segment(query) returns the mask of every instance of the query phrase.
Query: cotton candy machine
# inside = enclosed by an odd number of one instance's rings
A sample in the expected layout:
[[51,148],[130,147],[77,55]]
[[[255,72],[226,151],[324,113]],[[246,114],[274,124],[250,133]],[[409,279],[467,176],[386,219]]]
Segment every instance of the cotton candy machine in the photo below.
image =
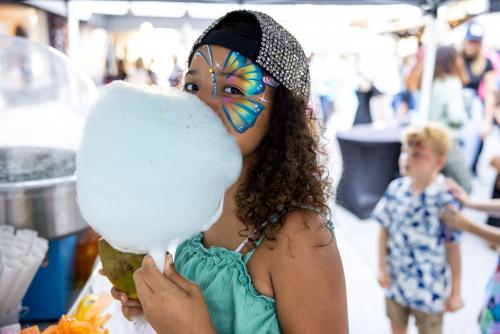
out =
[[87,227],[82,218],[76,203],[75,174],[75,152],[70,150],[51,148],[23,147],[0,147],[0,224],[12,225],[18,228],[29,228],[38,231],[41,236],[48,239],[53,239],[77,232]]
[[[44,321],[58,318],[66,311],[73,284],[73,273],[78,232],[87,228],[79,211],[76,201],[75,153],[79,145],[88,110],[98,90],[90,77],[73,65],[64,54],[46,45],[34,43],[26,39],[0,35],[0,226],[9,225],[19,228],[28,228],[37,231],[39,235],[49,240],[48,251],[42,265],[38,270],[21,304],[27,310],[20,321]],[[0,270],[0,281],[8,279]]]
[[96,94],[96,88],[92,80],[73,65],[64,54],[47,46],[31,42],[26,39],[0,35],[0,117],[0,224],[12,225],[18,228],[30,228],[38,231],[39,235],[48,239],[56,239],[78,232],[86,227],[80,214],[76,202],[75,177],[75,153],[79,143],[87,112]]

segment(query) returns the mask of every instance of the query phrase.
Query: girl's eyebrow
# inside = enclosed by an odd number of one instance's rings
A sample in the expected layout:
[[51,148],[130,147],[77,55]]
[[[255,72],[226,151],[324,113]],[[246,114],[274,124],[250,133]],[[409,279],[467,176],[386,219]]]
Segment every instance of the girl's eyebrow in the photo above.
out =
[[217,76],[226,79],[235,78],[246,81],[251,81],[244,76],[245,75],[238,74],[234,72],[217,72],[216,70],[215,75]]
[[[242,79],[246,79],[242,76],[234,73],[228,72],[219,72],[215,71],[216,76],[222,76],[227,78],[230,77],[234,77]],[[192,75],[190,76],[195,76],[199,74],[199,71],[195,69],[191,69],[186,72],[185,76]]]
[[191,69],[186,72],[186,76],[189,75],[196,75],[200,72],[197,70]]
[[231,77],[235,77],[243,79],[245,79],[242,75],[236,74],[233,72],[216,72],[215,71],[216,75],[228,77],[228,78]]

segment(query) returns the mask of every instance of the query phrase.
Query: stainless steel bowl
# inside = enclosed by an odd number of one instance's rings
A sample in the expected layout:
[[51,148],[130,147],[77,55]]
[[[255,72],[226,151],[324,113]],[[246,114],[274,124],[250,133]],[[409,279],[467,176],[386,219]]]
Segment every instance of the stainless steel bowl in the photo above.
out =
[[12,225],[18,228],[28,228],[36,230],[43,238],[54,239],[78,232],[88,227],[81,216],[76,200],[76,188],[75,161],[76,155],[75,151],[53,148],[21,147],[0,147],[0,224]]

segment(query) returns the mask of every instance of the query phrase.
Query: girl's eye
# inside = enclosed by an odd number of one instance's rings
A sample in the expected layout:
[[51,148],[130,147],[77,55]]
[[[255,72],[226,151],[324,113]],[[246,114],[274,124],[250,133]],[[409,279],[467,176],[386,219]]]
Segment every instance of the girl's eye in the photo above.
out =
[[230,94],[240,95],[244,95],[239,89],[231,86],[228,86],[224,88],[224,92]]
[[184,86],[184,90],[188,92],[197,92],[198,90],[198,86],[196,84],[192,83],[186,83]]

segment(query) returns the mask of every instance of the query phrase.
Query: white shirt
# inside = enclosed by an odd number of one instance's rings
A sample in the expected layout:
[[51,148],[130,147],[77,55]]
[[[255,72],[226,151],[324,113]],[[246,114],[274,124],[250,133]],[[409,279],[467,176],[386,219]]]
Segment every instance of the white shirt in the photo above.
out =
[[439,175],[420,195],[412,196],[412,183],[410,178],[405,177],[394,180],[390,185],[372,213],[372,217],[378,221],[388,232],[387,251],[387,264],[391,285],[386,291],[386,296],[400,304],[425,313],[435,314],[443,312],[448,291],[449,276],[445,244],[459,241],[460,232],[448,228],[439,220],[440,210],[449,205],[458,206],[457,202],[448,190],[443,176]]

